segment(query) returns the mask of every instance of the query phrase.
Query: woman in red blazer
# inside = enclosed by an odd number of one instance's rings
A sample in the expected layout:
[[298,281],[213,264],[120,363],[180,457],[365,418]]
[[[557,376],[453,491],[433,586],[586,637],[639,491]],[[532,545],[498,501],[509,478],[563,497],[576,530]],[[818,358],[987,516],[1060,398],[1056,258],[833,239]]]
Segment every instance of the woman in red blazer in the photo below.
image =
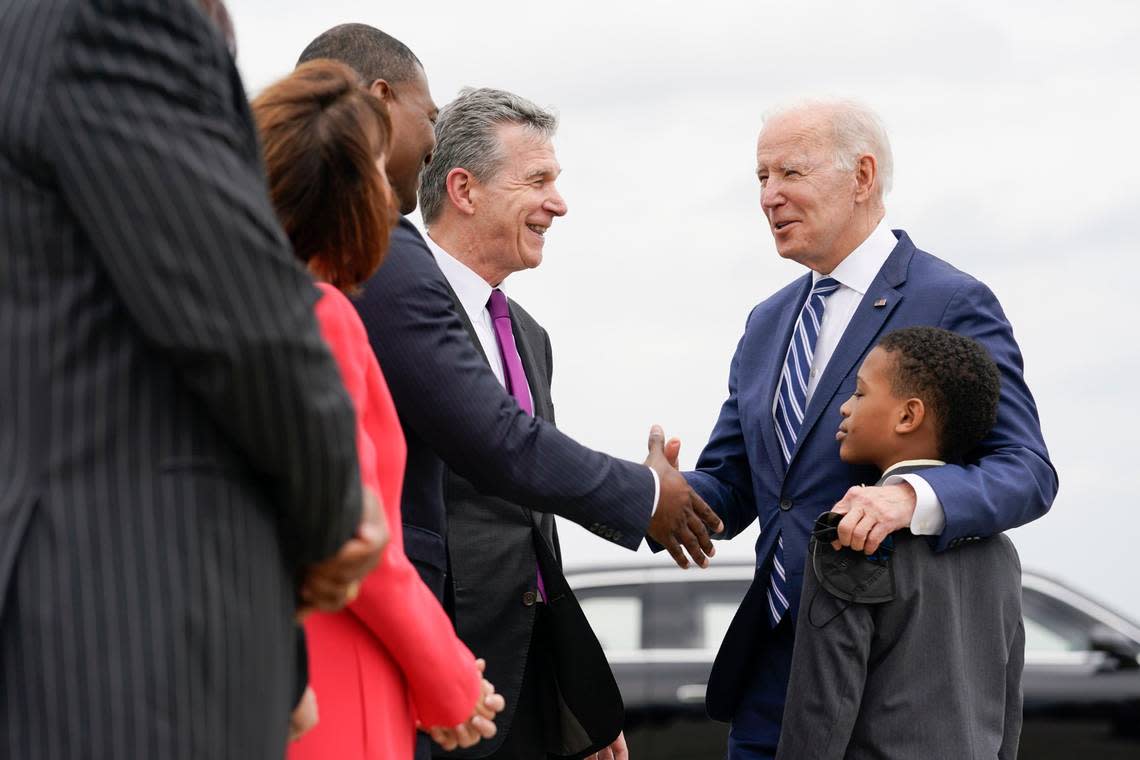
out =
[[312,613],[304,623],[308,643],[310,683],[319,705],[320,723],[289,748],[290,760],[372,759],[397,760],[413,757],[416,725],[434,729],[433,736],[447,747],[477,741],[477,732],[494,733],[492,719],[502,700],[481,677],[481,666],[457,637],[450,620],[403,553],[399,505],[406,454],[405,443],[392,399],[357,313],[342,291],[353,289],[369,277],[382,260],[395,213],[383,168],[391,130],[384,105],[361,88],[353,70],[332,61],[313,61],[265,91],[252,104],[263,142],[272,198],[296,254],[320,281],[316,312],[321,330],[335,357],[357,413],[357,443],[362,482],[379,496],[392,535],[388,548],[351,603],[339,613]]

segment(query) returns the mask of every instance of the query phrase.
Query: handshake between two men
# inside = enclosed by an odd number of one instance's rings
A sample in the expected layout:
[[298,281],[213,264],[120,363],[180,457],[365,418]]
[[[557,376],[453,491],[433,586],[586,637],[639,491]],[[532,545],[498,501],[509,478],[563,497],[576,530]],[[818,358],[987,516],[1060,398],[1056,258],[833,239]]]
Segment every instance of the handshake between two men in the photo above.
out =
[[716,555],[711,536],[724,530],[723,522],[692,488],[678,469],[680,441],[675,438],[666,441],[663,429],[655,424],[650,431],[648,442],[648,456],[644,463],[657,473],[660,483],[659,501],[647,529],[648,536],[662,546],[683,570],[689,567],[689,556],[700,568],[708,567],[709,558]]
[[[689,557],[701,567],[708,567],[708,558],[716,555],[711,536],[723,531],[723,522],[692,488],[678,470],[679,439],[665,440],[663,428],[654,424],[649,434],[646,464],[657,473],[660,484],[659,500],[646,531],[649,538],[660,544],[682,569],[689,566]],[[299,620],[312,611],[337,611],[354,600],[363,580],[376,565],[390,538],[389,527],[374,492],[365,488],[360,523],[356,532],[335,555],[307,569],[300,588],[301,605],[298,611]]]
[[[689,567],[689,557],[701,567],[708,567],[708,558],[716,554],[710,535],[723,531],[723,523],[708,505],[689,485],[678,469],[679,439],[665,440],[663,429],[655,424],[650,431],[646,464],[657,473],[660,483],[659,501],[647,528],[648,537],[660,544],[683,569]],[[307,569],[301,585],[298,618],[303,619],[310,611],[338,611],[355,598],[363,580],[376,565],[390,538],[389,528],[376,496],[370,489],[365,488],[360,521],[357,531],[333,556]]]

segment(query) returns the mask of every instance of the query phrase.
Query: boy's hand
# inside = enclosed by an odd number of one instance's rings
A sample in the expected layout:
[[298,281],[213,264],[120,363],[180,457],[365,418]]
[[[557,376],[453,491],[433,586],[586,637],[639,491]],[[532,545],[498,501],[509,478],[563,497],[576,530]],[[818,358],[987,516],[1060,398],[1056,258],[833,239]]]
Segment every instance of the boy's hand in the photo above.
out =
[[914,514],[917,499],[913,488],[905,481],[892,485],[871,487],[857,486],[850,488],[842,499],[831,510],[844,515],[838,526],[839,539],[831,544],[836,550],[845,545],[869,555],[873,554],[886,537],[897,530],[909,527]]

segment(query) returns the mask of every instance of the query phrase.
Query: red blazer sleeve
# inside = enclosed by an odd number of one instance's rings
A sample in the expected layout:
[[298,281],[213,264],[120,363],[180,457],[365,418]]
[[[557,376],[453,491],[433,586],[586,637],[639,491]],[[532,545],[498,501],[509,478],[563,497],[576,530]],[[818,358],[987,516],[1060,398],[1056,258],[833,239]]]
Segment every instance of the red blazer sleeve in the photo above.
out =
[[[481,679],[472,654],[455,633],[452,622],[404,554],[399,504],[397,499],[385,499],[382,504],[392,538],[379,563],[362,584],[359,595],[348,608],[395,660],[405,676],[417,720],[426,726],[454,726],[469,719],[481,694]],[[357,412],[357,440],[362,482],[380,495],[377,458],[385,455],[385,437],[402,436],[386,385],[356,310],[340,292],[322,283],[324,295],[316,307],[321,329],[342,372],[343,380]],[[382,426],[373,423],[391,413],[390,425]]]

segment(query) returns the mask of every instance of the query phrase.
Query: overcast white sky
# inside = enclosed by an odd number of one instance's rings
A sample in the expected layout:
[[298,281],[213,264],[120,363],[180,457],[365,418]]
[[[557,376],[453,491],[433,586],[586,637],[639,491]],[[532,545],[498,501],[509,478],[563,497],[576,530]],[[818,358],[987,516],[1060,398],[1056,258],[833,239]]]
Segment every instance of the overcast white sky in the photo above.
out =
[[[813,95],[856,96],[879,110],[888,125],[895,151],[895,188],[887,203],[892,226],[906,228],[918,246],[981,278],[998,294],[1014,326],[1062,488],[1051,514],[1012,534],[1026,567],[1048,571],[1140,619],[1140,589],[1129,557],[1138,551],[1140,504],[1131,481],[1137,467],[1140,267],[1140,161],[1135,134],[1140,130],[1140,4],[1127,0],[896,2],[596,2],[558,3],[229,0],[238,30],[239,63],[251,93],[288,72],[311,37],[335,24],[353,20],[378,26],[408,44],[423,61],[440,106],[466,85],[506,88],[559,111],[563,123],[555,143],[564,172],[559,184],[571,212],[550,229],[543,266],[511,277],[507,289],[549,330],[555,347],[555,398],[560,426],[586,444],[626,458],[643,459],[647,428],[655,421],[683,439],[682,464],[691,468],[712,427],[725,393],[729,361],[751,307],[803,271],[778,257],[760,212],[753,151],[762,113],[783,100]],[[563,521],[560,528],[568,565],[650,559],[617,548]],[[720,557],[751,557],[754,531],[720,547]]]

